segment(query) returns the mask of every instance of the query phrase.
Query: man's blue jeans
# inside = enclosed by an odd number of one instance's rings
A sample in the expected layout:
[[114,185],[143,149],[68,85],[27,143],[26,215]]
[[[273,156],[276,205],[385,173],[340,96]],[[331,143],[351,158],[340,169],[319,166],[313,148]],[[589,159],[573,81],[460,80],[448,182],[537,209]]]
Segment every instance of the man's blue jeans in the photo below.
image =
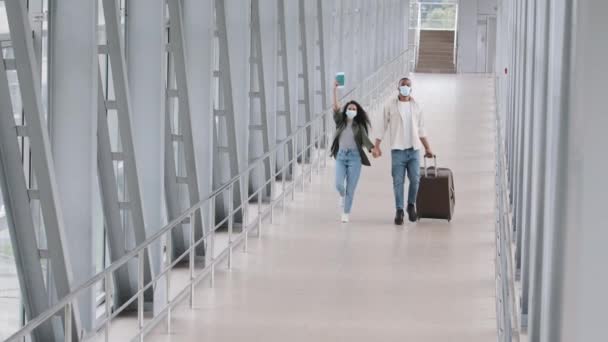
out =
[[351,210],[357,184],[360,176],[362,164],[360,155],[358,150],[354,149],[347,149],[343,150],[339,150],[336,157],[336,189],[344,199],[344,213],[349,214]]
[[415,205],[419,186],[420,170],[420,156],[419,151],[412,148],[404,150],[391,150],[392,164],[392,170],[393,186],[395,199],[396,209],[404,209],[404,184],[406,172],[409,180],[408,203],[409,204]]

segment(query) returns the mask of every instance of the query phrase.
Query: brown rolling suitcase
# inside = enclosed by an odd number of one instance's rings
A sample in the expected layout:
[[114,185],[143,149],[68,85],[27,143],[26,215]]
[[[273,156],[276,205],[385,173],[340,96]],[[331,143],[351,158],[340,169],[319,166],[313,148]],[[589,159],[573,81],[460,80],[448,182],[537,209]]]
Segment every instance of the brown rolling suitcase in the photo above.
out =
[[437,168],[436,157],[432,157],[435,165],[427,168],[426,157],[424,159],[424,167],[420,168],[421,175],[420,180],[420,184],[416,202],[418,221],[422,218],[443,219],[451,221],[453,215],[455,203],[455,196],[454,181],[452,171],[448,168]]

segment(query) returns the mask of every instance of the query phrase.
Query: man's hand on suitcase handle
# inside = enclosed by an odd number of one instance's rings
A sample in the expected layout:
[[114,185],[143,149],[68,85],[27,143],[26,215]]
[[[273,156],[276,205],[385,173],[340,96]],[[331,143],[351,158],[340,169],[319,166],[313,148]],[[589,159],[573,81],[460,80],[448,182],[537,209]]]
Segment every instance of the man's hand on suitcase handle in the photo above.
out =
[[430,146],[430,144],[427,138],[425,137],[420,137],[420,140],[423,146],[424,146],[425,152],[424,157],[427,158],[434,158],[436,157],[433,152]]

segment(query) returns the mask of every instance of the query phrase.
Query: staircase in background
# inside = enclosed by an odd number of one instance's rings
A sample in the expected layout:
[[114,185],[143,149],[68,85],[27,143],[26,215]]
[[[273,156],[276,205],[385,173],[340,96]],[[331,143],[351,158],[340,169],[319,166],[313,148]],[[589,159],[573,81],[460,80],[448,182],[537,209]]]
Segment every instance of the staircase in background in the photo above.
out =
[[427,73],[456,73],[454,61],[454,31],[440,30],[420,30],[419,53],[416,72]]

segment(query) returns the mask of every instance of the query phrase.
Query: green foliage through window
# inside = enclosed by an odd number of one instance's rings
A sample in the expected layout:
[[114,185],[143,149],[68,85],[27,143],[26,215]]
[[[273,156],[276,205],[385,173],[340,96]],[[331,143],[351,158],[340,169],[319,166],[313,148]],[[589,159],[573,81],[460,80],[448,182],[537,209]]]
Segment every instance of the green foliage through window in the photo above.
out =
[[419,3],[415,2],[411,3],[410,10],[410,28],[418,28],[418,16],[420,16],[420,29],[435,30],[453,30],[456,28],[457,6],[454,2],[450,1],[434,0],[436,1],[427,1]]

